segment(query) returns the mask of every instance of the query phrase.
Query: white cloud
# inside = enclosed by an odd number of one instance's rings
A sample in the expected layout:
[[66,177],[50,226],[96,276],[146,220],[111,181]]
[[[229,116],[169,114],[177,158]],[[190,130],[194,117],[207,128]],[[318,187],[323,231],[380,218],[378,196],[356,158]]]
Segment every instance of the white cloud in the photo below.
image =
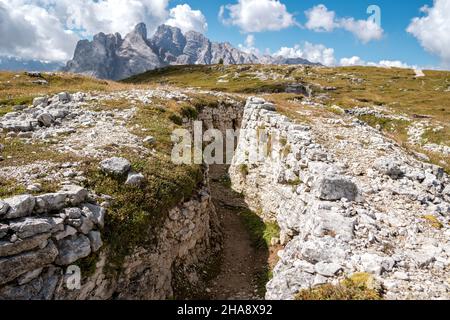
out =
[[45,9],[35,5],[15,0],[0,0],[0,55],[16,56],[29,59],[60,61],[68,59],[73,51],[78,38],[72,31],[66,29],[58,18]]
[[334,30],[337,25],[335,21],[336,15],[334,11],[329,11],[326,6],[321,4],[314,7],[304,12],[308,20],[306,24],[306,28],[312,30],[319,32],[329,32]]
[[387,68],[401,68],[412,69],[416,69],[416,66],[411,66],[401,61],[397,60],[382,60],[377,63],[369,62],[368,65],[371,66],[375,66]]
[[170,10],[170,18],[166,22],[166,24],[172,26],[180,28],[183,32],[191,31],[191,30],[203,33],[207,32],[208,25],[205,17],[200,10],[193,10],[187,3],[182,5],[178,5]]
[[368,20],[356,20],[352,18],[342,19],[339,24],[342,28],[352,33],[360,40],[364,43],[367,43],[373,40],[380,40],[383,35],[383,29],[379,25],[372,21]]
[[331,66],[335,65],[334,48],[328,48],[321,44],[314,44],[306,42],[302,45],[296,45],[293,47],[283,47],[273,55],[278,56],[282,56],[288,58],[301,58],[306,59],[312,62],[319,63],[324,65]]
[[144,22],[147,26],[149,35],[153,33],[157,26],[166,22],[186,30],[206,31],[207,26],[206,19],[200,11],[191,9],[189,5],[179,5],[169,10],[169,0],[49,0],[0,0],[0,55],[16,56],[26,59],[32,59],[56,61],[64,61],[71,58],[76,44],[79,39],[91,36],[99,32],[110,33],[118,32],[124,35],[131,31],[137,23]]
[[378,62],[367,62],[357,56],[352,56],[354,57],[340,59],[340,65],[343,66],[370,66],[388,68],[398,68],[415,69],[419,69],[418,66],[414,65],[409,65],[399,60],[382,60]]
[[244,52],[249,54],[253,54],[257,56],[260,56],[260,51],[259,49],[255,47],[256,40],[254,35],[253,34],[249,34],[246,38],[244,46],[243,44],[239,44],[238,46],[240,50]]
[[343,66],[350,66],[365,65],[366,63],[361,58],[357,56],[355,56],[348,58],[344,58],[340,59],[340,65]]
[[[150,34],[159,25],[165,22],[169,14],[167,8],[169,0],[104,0],[100,1],[84,0],[72,1],[74,0],[44,0],[52,4],[59,17],[71,28],[80,29],[84,35],[91,35],[99,32],[112,33],[118,32],[122,34],[126,34],[132,30],[136,24],[142,22],[146,23]],[[34,2],[41,2],[38,0],[30,0]]]
[[238,3],[234,4],[229,4],[220,8],[219,17],[224,24],[237,26],[244,32],[251,32],[274,31],[285,29],[296,24],[294,17],[291,13],[289,13],[285,5],[278,0],[238,0]]
[[382,38],[384,31],[379,25],[372,20],[356,20],[353,18],[337,18],[335,12],[330,10],[324,5],[320,4],[304,12],[307,18],[305,26],[307,29],[319,32],[331,32],[336,29],[339,28],[346,30],[352,33],[360,40],[364,43],[374,40],[378,40]]
[[434,3],[432,7],[425,6],[421,9],[426,15],[423,17],[418,17],[414,18],[409,26],[408,25],[407,31],[417,38],[422,46],[430,53],[438,55],[442,60],[445,65],[450,65],[450,0],[434,0]]

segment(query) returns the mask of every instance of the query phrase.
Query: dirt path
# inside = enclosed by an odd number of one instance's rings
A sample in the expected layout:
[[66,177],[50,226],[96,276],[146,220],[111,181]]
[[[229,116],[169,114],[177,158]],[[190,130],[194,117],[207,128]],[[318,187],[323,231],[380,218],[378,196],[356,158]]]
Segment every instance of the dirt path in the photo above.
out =
[[218,300],[224,300],[247,299],[251,300],[262,299],[261,292],[258,288],[258,283],[257,278],[266,269],[268,258],[268,251],[265,249],[258,249],[252,245],[252,241],[248,232],[239,215],[240,212],[247,210],[244,200],[227,186],[227,166],[218,166],[210,166],[211,185],[212,197],[221,221],[224,235],[224,244],[222,260],[219,275],[211,281],[209,287],[211,299]]

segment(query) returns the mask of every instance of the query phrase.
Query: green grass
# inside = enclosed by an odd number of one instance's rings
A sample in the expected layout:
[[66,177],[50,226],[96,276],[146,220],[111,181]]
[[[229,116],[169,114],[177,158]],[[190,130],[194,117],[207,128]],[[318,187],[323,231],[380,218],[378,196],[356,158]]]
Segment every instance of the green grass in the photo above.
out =
[[122,81],[123,83],[132,84],[144,84],[151,83],[168,84],[183,87],[197,87],[217,91],[247,93],[278,92],[284,92],[288,81],[281,81],[271,80],[265,81],[256,79],[254,75],[244,72],[237,78],[231,77],[227,83],[218,83],[219,78],[226,73],[232,73],[238,70],[240,66],[210,66],[191,65],[187,66],[172,66],[147,72],[142,74],[131,77]]
[[145,183],[139,187],[126,186],[123,179],[119,179],[108,176],[99,171],[96,164],[92,164],[87,173],[88,181],[87,187],[93,189],[98,193],[110,195],[114,199],[110,208],[105,222],[104,241],[108,246],[110,255],[108,259],[108,265],[116,271],[120,270],[126,256],[132,253],[136,247],[148,247],[155,243],[158,230],[167,216],[168,211],[182,200],[190,198],[195,188],[202,179],[202,172],[200,166],[174,166],[168,158],[152,158],[148,160],[142,160],[128,154],[127,158],[131,160],[134,168],[139,168],[146,178]]
[[253,246],[257,248],[263,249],[267,249],[271,246],[271,242],[272,238],[278,238],[280,235],[280,229],[278,225],[274,222],[264,222],[259,215],[253,212],[248,210],[239,213],[241,219],[249,233]]

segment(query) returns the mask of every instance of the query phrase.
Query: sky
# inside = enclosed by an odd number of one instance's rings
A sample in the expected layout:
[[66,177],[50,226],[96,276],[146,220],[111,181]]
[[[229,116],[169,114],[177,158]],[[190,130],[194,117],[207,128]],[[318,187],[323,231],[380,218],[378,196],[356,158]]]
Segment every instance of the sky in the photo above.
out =
[[450,70],[450,0],[227,0],[0,0],[0,55],[25,59],[65,62],[71,58],[77,41],[81,39],[90,39],[98,32],[127,34],[138,22],[146,22],[150,36],[157,26],[163,23],[179,27],[184,31],[194,30],[203,33],[213,41],[228,42],[244,51],[260,55],[268,54],[303,58],[328,65],[369,65],[443,69]]

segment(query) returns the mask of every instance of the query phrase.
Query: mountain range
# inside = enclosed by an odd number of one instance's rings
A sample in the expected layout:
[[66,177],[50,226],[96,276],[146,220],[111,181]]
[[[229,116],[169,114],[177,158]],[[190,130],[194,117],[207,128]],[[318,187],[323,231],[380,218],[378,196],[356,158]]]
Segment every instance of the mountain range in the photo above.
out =
[[4,56],[0,56],[0,70],[13,71],[56,71],[62,68],[65,64],[58,62],[48,62],[36,60],[32,60],[22,59],[15,57]]
[[222,61],[226,64],[295,64],[317,65],[307,60],[299,58],[294,59],[267,55],[260,57],[237,49],[227,42],[223,43],[212,42],[202,34],[194,31],[183,32],[178,28],[165,25],[160,25],[150,39],[147,35],[147,26],[143,23],[139,23],[133,30],[123,38],[119,33],[111,34],[100,33],[94,36],[92,41],[86,40],[79,41],[76,47],[73,59],[67,62],[62,71],[85,74],[102,79],[120,80],[151,70],[171,65],[202,64],[216,64]]

